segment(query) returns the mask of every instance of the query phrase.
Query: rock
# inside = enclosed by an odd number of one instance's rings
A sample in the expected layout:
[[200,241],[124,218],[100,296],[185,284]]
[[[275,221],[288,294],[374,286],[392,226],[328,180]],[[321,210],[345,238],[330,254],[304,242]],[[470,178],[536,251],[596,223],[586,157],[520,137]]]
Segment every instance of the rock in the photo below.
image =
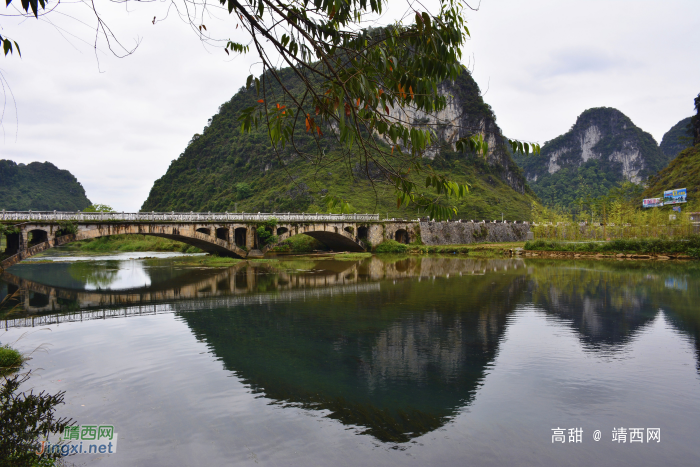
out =
[[618,258],[624,258],[626,255],[622,253],[620,253],[615,256]]
[[660,260],[667,260],[671,259],[668,257],[670,256],[660,255],[655,257],[657,258],[655,259]]

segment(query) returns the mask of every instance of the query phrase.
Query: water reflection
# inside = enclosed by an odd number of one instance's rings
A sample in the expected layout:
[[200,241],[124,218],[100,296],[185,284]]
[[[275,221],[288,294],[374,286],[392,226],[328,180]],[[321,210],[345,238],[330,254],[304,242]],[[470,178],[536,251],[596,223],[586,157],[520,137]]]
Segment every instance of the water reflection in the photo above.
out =
[[[699,269],[695,264],[494,260],[401,257],[386,259],[374,257],[358,261],[302,260],[263,263],[242,262],[229,268],[210,269],[179,266],[177,262],[159,261],[84,263],[80,266],[44,264],[15,269],[1,276],[10,294],[17,290],[28,316],[9,317],[2,323],[7,327],[36,326],[53,322],[136,315],[151,312],[174,312],[223,364],[251,389],[277,404],[327,412],[328,416],[384,442],[404,442],[437,429],[471,405],[502,344],[515,311],[530,305],[573,330],[589,352],[621,353],[633,337],[655,320],[660,310],[675,327],[695,340],[697,363],[700,359]],[[126,281],[121,270],[139,270],[144,283]]]
[[175,261],[161,260],[154,261],[142,260],[38,264],[22,264],[4,272],[0,278],[5,288],[0,297],[19,291],[24,312],[31,315],[114,306],[140,306],[154,303],[214,297],[282,292],[297,289],[315,289],[362,283],[376,282],[389,279],[398,280],[410,278],[429,279],[467,274],[472,275],[501,270],[505,271],[524,267],[522,262],[513,262],[509,260],[457,260],[438,258],[402,258],[386,261],[374,257],[359,261],[308,260],[261,263],[241,262],[228,268],[207,268],[184,266]]

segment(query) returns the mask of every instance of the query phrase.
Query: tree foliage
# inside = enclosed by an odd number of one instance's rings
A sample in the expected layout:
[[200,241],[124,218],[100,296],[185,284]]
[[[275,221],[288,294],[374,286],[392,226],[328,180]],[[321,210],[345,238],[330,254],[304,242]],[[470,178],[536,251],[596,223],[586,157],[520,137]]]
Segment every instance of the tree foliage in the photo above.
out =
[[35,395],[32,389],[28,393],[19,391],[19,387],[29,379],[30,372],[3,378],[4,382],[0,388],[0,467],[9,466],[34,466],[46,459],[56,459],[62,455],[58,452],[49,452],[45,451],[38,455],[41,450],[37,442],[40,437],[46,437],[50,434],[61,432],[73,422],[65,417],[57,418],[55,414],[56,407],[64,403],[64,391],[52,395],[43,391]]
[[91,205],[87,207],[82,211],[85,212],[106,212],[110,213],[115,212],[113,208],[111,206],[104,204],[91,204]]
[[79,211],[92,204],[86,196],[84,188],[69,171],[60,169],[48,162],[33,162],[29,164],[18,164],[10,160],[0,160],[0,210],[17,211],[37,210],[42,211],[58,210],[63,211]]
[[696,115],[692,117],[690,125],[691,125],[691,130],[693,138],[693,144],[695,145],[700,144],[700,92],[694,100],[694,106],[696,111]]
[[[389,3],[379,0],[292,0],[285,2],[270,0],[219,0],[237,17],[252,39],[248,44],[228,42],[225,49],[245,54],[252,48],[261,56],[263,72],[260,77],[250,74],[246,84],[260,96],[257,105],[246,108],[240,118],[242,131],[249,132],[259,125],[266,125],[273,146],[278,150],[290,145],[296,148],[296,130],[301,127],[316,140],[314,152],[297,151],[315,163],[323,163],[323,137],[328,136],[343,146],[343,158],[348,165],[356,163],[371,181],[371,170],[379,169],[381,176],[377,181],[393,185],[397,194],[397,206],[414,203],[422,207],[434,218],[446,218],[456,213],[455,207],[443,205],[442,200],[464,197],[469,191],[468,185],[455,182],[424,164],[423,153],[437,142],[435,127],[408,124],[406,113],[436,114],[446,108],[447,97],[439,88],[445,80],[454,80],[465,70],[461,62],[463,45],[469,34],[464,18],[465,3],[454,0],[441,0],[438,12],[417,11],[412,4],[403,20],[387,26],[360,28],[364,15],[381,15]],[[467,136],[449,143],[458,151],[471,150],[486,155],[489,151],[488,142],[478,128],[469,128]],[[304,85],[301,93],[294,93],[287,89],[275,65],[275,58],[289,67]],[[526,154],[539,151],[539,146],[510,140],[512,150]],[[344,200],[331,199],[329,204],[343,206]],[[432,190],[428,197],[423,187]]]
[[[341,212],[341,205],[329,206],[328,200],[343,200],[342,212],[373,212],[394,217],[428,216],[425,209],[415,205],[397,207],[397,198],[393,185],[378,183],[384,173],[374,164],[370,164],[369,173],[357,162],[349,166],[345,161],[343,146],[330,138],[322,139],[323,160],[318,163],[299,156],[299,151],[313,155],[317,148],[318,141],[301,127],[295,131],[295,148],[289,145],[275,153],[265,126],[241,134],[239,120],[242,110],[255,104],[258,99],[254,89],[241,88],[231,99],[221,105],[198,135],[170,165],[163,177],[155,181],[147,199],[142,206],[142,211],[283,212]],[[439,147],[431,153],[430,168],[447,178],[462,184],[470,183],[470,192],[467,197],[452,200],[461,219],[500,219],[503,212],[507,220],[528,220],[531,202],[523,175],[508,153],[504,144],[493,144],[488,159],[472,152],[458,152],[449,147]],[[482,122],[491,141],[503,141],[492,109],[483,100],[478,85],[466,71],[456,81],[443,85],[452,97],[451,105],[468,125]],[[278,70],[286,88],[295,94],[301,92],[303,85],[288,67]],[[411,173],[419,183],[426,181]],[[430,189],[420,187],[427,196]],[[323,198],[330,192],[336,196]]]

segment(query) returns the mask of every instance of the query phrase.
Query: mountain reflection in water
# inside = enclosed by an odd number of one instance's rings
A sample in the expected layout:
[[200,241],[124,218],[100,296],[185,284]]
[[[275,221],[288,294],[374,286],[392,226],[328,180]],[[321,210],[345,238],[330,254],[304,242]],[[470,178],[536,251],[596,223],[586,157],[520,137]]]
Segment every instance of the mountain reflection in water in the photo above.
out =
[[[698,274],[697,266],[652,263],[572,262],[537,260],[482,260],[416,257],[387,259],[373,257],[358,261],[306,260],[238,264],[227,268],[207,269],[187,268],[170,261],[132,262],[129,267],[142,269],[137,276],[149,278],[143,285],[111,290],[112,283],[125,283],[118,264],[81,265],[58,264],[22,265],[1,276],[10,295],[17,291],[29,316],[5,316],[5,328],[35,325],[55,322],[164,311],[177,313],[198,339],[206,342],[215,356],[253,390],[278,404],[327,411],[329,416],[385,442],[404,442],[437,429],[471,404],[496,355],[512,313],[527,302],[574,329],[589,352],[616,352],[662,310],[677,329],[694,338],[697,358],[700,325]],[[682,292],[674,284],[689,284]]]

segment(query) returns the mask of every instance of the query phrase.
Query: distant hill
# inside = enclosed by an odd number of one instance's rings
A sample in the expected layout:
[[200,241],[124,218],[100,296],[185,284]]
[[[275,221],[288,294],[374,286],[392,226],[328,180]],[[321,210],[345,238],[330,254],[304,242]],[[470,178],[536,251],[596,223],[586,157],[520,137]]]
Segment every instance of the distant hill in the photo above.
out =
[[689,201],[696,202],[700,199],[700,143],[692,147],[684,150],[668,164],[668,166],[655,175],[650,178],[648,186],[644,191],[642,197],[649,198],[662,197],[664,191],[679,188],[687,188],[688,198]]
[[634,125],[632,121],[619,110],[604,107],[589,109],[582,113],[568,132],[544,144],[538,157],[515,156],[515,160],[521,166],[532,189],[546,205],[571,209],[577,200],[587,196],[596,197],[606,194],[608,190],[623,181],[641,182],[667,165],[671,157],[663,153],[652,136]]
[[664,135],[660,144],[660,148],[664,154],[669,160],[674,158],[682,151],[687,148],[692,146],[692,132],[689,130],[692,117],[687,117],[676,124],[666,133]]
[[[328,162],[322,168],[304,160],[289,146],[277,153],[272,149],[266,127],[262,126],[248,134],[242,134],[237,119],[242,109],[256,104],[257,96],[253,90],[240,89],[209,121],[202,134],[196,134],[182,154],[172,162],[166,173],[156,181],[142,207],[142,211],[151,211],[274,212],[325,212],[320,198],[329,191],[348,200],[357,212],[372,212],[401,217],[418,215],[414,207],[397,209],[395,193],[392,188],[378,183],[372,184],[360,167],[345,165],[340,150],[329,136],[333,130],[325,128],[322,143]],[[529,218],[532,195],[519,168],[508,153],[491,107],[483,101],[478,86],[466,70],[456,82],[444,83],[438,89],[450,100],[440,119],[458,123],[459,129],[448,132],[437,126],[436,131],[443,144],[429,150],[425,160],[439,173],[447,174],[455,180],[472,184],[471,193],[456,204],[459,210],[458,217],[468,219],[500,219],[502,212],[507,220],[524,220]],[[480,128],[489,142],[490,151],[486,160],[474,154],[456,152],[450,149],[449,141],[469,134],[467,128]],[[297,147],[309,154],[318,154],[314,141],[301,129],[295,136]],[[287,68],[279,71],[287,88],[294,92],[300,89],[293,74]],[[409,124],[422,125],[434,123],[432,116],[414,115],[408,112]]]
[[92,204],[85,194],[85,190],[75,177],[68,170],[62,170],[48,162],[33,162],[29,164],[18,164],[10,160],[0,160],[0,208],[9,211],[25,211],[29,210],[46,211],[58,210],[65,211],[80,211]]

